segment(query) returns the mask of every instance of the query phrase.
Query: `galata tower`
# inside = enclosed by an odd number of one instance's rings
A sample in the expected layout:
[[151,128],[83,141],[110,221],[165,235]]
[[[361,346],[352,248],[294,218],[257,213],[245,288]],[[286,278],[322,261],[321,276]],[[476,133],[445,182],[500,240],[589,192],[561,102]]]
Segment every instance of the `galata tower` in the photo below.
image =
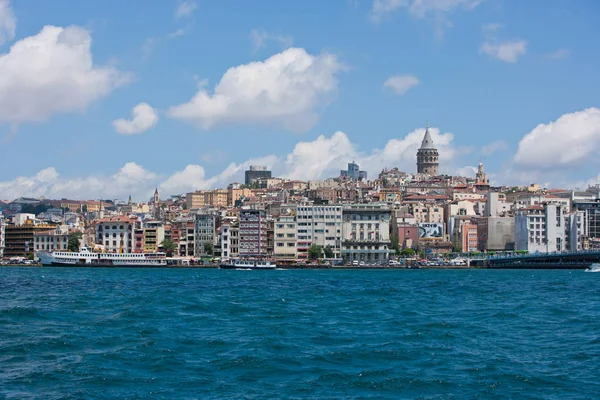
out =
[[427,174],[431,176],[438,176],[439,159],[439,155],[438,151],[435,147],[432,139],[428,130],[428,125],[427,123],[425,134],[420,147],[417,152],[417,173]]

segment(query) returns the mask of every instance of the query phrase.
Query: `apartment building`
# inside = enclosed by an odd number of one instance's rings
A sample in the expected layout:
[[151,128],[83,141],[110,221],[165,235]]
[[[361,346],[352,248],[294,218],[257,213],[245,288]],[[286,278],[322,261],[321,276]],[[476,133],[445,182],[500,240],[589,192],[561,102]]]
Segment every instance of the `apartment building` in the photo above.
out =
[[389,237],[391,216],[391,211],[387,204],[356,204],[343,207],[343,232],[342,255],[346,262],[359,261],[363,261],[367,263],[380,263],[385,262],[389,259],[391,242]]
[[308,248],[313,244],[321,246],[324,248],[329,247],[332,251],[335,258],[340,258],[342,251],[342,241],[343,237],[342,228],[342,205],[334,205],[299,204],[296,209],[297,239],[297,257],[301,259],[308,259]]
[[195,256],[198,257],[210,255],[206,250],[206,245],[214,246],[216,239],[216,219],[214,214],[203,213],[199,213],[194,215],[195,245]]
[[95,221],[96,238],[95,243],[104,247],[105,251],[117,253],[118,252],[129,253],[134,252],[135,249],[133,236],[137,221],[135,218],[131,218],[127,216],[116,216],[114,217],[108,217]]
[[267,255],[267,222],[265,210],[247,209],[240,210],[239,225],[239,256],[246,257],[263,257]]
[[281,215],[274,221],[274,257],[280,259],[297,259],[297,228],[296,217],[293,215]]
[[5,220],[4,216],[0,213],[0,257],[1,259],[4,255],[5,239]]

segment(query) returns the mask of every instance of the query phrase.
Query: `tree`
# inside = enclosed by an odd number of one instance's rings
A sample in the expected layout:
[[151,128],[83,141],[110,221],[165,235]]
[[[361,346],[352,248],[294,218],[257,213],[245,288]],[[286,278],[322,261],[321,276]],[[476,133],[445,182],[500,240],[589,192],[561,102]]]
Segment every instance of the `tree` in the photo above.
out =
[[80,232],[74,232],[70,234],[69,235],[68,241],[67,243],[67,247],[68,251],[74,252],[78,252],[80,247],[80,240],[82,237],[82,233]]
[[406,247],[408,248],[405,248],[400,251],[400,255],[404,257],[412,257],[415,255],[415,251],[413,249]]
[[85,213],[83,214],[87,213],[88,209],[87,203],[86,205],[85,203],[82,207],[82,213]]
[[176,244],[170,239],[165,239],[161,244],[168,257],[172,257],[176,249]]
[[183,203],[182,205],[182,209],[185,210],[187,210],[188,206],[187,208],[187,203]]
[[311,260],[316,260],[323,257],[323,247],[315,244],[313,244],[309,247],[308,252],[309,256]]
[[204,253],[210,255],[214,254],[213,253],[213,244],[209,242],[205,242],[204,245]]
[[328,245],[323,249],[325,257],[328,258],[334,258],[334,253],[331,247],[331,246]]
[[394,251],[395,250],[396,255],[400,255],[401,253],[399,243],[399,239],[397,235],[393,235],[391,238],[391,247]]

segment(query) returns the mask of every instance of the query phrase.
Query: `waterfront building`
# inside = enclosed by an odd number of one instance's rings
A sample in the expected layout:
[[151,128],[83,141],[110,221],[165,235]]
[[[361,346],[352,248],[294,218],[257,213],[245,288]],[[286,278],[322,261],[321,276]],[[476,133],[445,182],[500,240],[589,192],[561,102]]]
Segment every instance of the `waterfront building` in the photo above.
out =
[[462,216],[458,217],[455,217],[455,222],[453,226],[453,231],[451,235],[451,241],[455,250],[465,252],[474,252],[478,251],[478,246],[477,225],[471,222],[471,217],[467,216]]
[[43,232],[55,229],[55,225],[41,224],[36,224],[35,221],[31,219],[26,219],[22,225],[13,224],[5,225],[5,240],[4,257],[8,258],[18,256],[31,256],[35,253],[34,236],[35,232]]
[[182,257],[193,257],[195,250],[195,223],[193,217],[182,217],[171,221],[171,234],[173,242],[177,245],[177,254]]
[[280,259],[297,259],[297,250],[296,246],[297,242],[297,227],[296,216],[291,213],[281,215],[274,221],[274,234],[275,238],[274,253],[274,257]]
[[239,226],[239,255],[243,257],[263,256],[267,256],[267,224],[266,213],[264,210],[252,209],[240,209]]
[[516,250],[525,250],[530,253],[541,252],[546,253],[566,250],[565,235],[566,230],[564,208],[555,204],[544,204],[542,205],[533,205],[517,210],[515,214],[515,232]]
[[164,224],[160,221],[145,221],[144,224],[142,242],[143,240],[143,253],[154,253],[158,252],[159,248],[162,244],[165,238],[165,231]]
[[215,245],[216,235],[216,218],[214,214],[202,213],[196,213],[194,217],[195,245],[195,250],[194,252],[196,257],[213,255],[207,252],[205,246],[211,245],[211,249]]
[[426,129],[425,134],[420,147],[417,152],[417,173],[422,174],[426,174],[432,176],[438,176],[439,160],[439,155],[438,151],[435,147],[427,126]]
[[348,163],[347,170],[340,170],[340,177],[355,181],[363,180],[367,181],[367,171],[361,171],[358,164],[354,162]]
[[33,236],[33,240],[35,251],[64,251],[68,250],[68,243],[69,235],[66,226],[57,225],[56,228],[43,231],[34,232]]
[[342,205],[309,204],[299,204],[296,209],[297,235],[297,256],[300,260],[309,258],[308,251],[309,247],[313,244],[320,246],[324,248],[329,247],[332,251],[335,258],[340,258],[342,251],[342,241],[343,237],[342,226]]
[[479,251],[496,251],[515,250],[515,221],[514,217],[487,216],[485,217],[475,217],[471,220],[477,224],[478,247]]
[[271,178],[272,174],[270,170],[268,170],[266,166],[251,165],[249,169],[245,171],[245,185],[248,186],[254,184],[255,181],[261,178]]
[[398,244],[401,249],[408,248],[412,248],[417,246],[419,237],[418,225],[414,216],[410,212],[408,206],[399,206],[392,210],[391,219],[391,223],[392,235],[398,238]]
[[391,210],[386,204],[356,204],[352,205],[344,206],[342,215],[343,221],[342,232],[343,230],[342,256],[346,262],[359,261],[363,261],[367,263],[374,263],[387,262],[391,252],[390,247],[391,243],[389,234],[390,232]]
[[114,217],[108,217],[95,221],[95,230],[96,232],[95,243],[102,246],[106,252],[117,253],[131,253],[135,251],[134,244],[133,235],[137,220],[127,216],[116,216]]

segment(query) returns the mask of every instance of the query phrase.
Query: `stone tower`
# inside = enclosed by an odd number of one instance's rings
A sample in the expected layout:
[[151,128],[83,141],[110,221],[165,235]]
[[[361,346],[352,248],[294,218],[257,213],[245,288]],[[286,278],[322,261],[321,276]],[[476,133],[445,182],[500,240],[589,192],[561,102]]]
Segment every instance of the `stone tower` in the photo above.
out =
[[484,171],[484,166],[482,162],[480,162],[478,168],[478,170],[476,174],[476,183],[478,183],[489,184],[489,180],[486,173]]
[[433,176],[438,176],[439,159],[439,155],[438,151],[435,147],[432,139],[428,130],[428,124],[426,130],[421,146],[418,150],[417,155],[417,173],[421,173],[426,174]]
[[155,192],[153,198],[153,217],[156,219],[160,219],[161,215],[160,204],[160,200],[158,190],[156,187]]

